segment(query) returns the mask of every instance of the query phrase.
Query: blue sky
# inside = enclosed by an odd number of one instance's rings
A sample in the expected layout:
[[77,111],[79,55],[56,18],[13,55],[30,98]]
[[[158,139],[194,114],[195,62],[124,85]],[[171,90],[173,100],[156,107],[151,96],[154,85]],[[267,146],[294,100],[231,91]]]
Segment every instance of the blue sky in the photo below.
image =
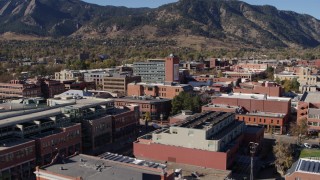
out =
[[[281,10],[289,10],[294,11],[300,13],[312,15],[318,19],[320,19],[320,9],[319,11],[320,4],[320,0],[241,0],[243,1],[253,5],[272,5],[276,7]],[[97,4],[104,5],[126,6],[129,7],[150,7],[154,8],[167,3],[175,2],[178,0],[84,0],[84,1]]]

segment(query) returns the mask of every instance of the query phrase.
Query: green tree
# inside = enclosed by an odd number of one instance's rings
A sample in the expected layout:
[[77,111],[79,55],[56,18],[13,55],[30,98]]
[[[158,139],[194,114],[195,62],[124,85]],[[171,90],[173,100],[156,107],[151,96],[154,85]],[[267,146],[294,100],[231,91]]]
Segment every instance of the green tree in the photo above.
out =
[[194,112],[200,112],[202,103],[201,102],[201,98],[198,96],[194,96],[189,93],[183,92],[182,91],[179,95],[174,97],[172,101],[172,110],[171,114],[173,115],[177,114],[181,112],[181,110],[190,110]]

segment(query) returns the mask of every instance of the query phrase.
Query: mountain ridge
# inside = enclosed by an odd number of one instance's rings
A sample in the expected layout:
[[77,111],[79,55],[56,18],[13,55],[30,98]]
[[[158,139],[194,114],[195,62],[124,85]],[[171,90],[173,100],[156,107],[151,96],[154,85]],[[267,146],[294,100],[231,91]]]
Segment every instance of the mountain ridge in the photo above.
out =
[[109,6],[101,6],[84,2],[79,0],[2,0],[0,6],[0,34],[11,32],[21,34],[56,38],[64,36],[79,37],[94,37],[98,38],[105,37],[133,36],[157,39],[163,39],[168,38],[183,42],[189,39],[192,45],[192,37],[197,37],[202,40],[200,46],[206,46],[212,41],[222,44],[230,44],[236,46],[245,46],[273,48],[276,47],[315,47],[320,45],[320,21],[309,15],[296,13],[292,11],[281,11],[270,5],[261,6],[251,5],[241,1],[233,0],[181,0],[177,2],[164,5],[157,8],[132,8]]

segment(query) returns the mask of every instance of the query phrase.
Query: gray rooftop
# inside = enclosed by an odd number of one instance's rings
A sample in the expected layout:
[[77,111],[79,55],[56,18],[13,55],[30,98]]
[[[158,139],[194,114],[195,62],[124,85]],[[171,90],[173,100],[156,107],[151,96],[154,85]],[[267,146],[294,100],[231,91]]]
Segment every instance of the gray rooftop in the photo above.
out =
[[160,98],[155,98],[144,96],[126,96],[128,97],[117,98],[113,100],[118,101],[125,101],[130,103],[131,102],[152,102],[150,103],[155,102],[162,102],[171,101],[170,99]]
[[176,126],[180,127],[198,129],[202,129],[209,126],[214,126],[220,122],[224,120],[230,116],[234,115],[234,113],[228,112],[222,112],[209,111],[205,112],[202,112],[186,118],[186,120],[179,123],[178,122]]
[[312,103],[320,103],[320,92],[305,92],[302,96],[300,100],[301,101]]
[[[139,160],[135,159],[110,153],[106,153],[100,157],[89,156],[81,154],[68,159],[63,163],[59,164],[55,164],[47,167],[43,167],[42,169],[55,173],[71,177],[82,177],[83,179],[106,180],[104,179],[121,180],[143,180],[141,179],[150,180],[160,180],[160,175],[162,171],[157,168],[149,167],[142,164],[148,161]],[[147,162],[154,165],[156,164],[161,165],[160,163]]]
[[12,117],[0,120],[0,128],[3,127],[9,126],[22,123],[28,122],[34,120],[40,119],[52,116],[56,116],[57,115],[62,114],[61,109],[59,108],[55,108],[53,109],[47,110],[33,113],[31,114],[27,114],[15,117]]
[[3,150],[19,145],[23,145],[22,144],[34,141],[34,140],[27,139],[13,138],[10,138],[2,140],[0,142],[0,151]]

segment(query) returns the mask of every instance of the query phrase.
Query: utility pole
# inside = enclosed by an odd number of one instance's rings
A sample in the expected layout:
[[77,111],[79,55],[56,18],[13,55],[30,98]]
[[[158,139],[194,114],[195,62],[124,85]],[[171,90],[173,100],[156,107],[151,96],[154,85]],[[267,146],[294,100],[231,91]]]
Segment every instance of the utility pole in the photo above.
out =
[[249,145],[251,157],[251,161],[250,172],[250,180],[251,180],[255,179],[253,177],[253,158],[255,154],[256,150],[256,148],[257,148],[259,144],[254,142],[250,142]]

